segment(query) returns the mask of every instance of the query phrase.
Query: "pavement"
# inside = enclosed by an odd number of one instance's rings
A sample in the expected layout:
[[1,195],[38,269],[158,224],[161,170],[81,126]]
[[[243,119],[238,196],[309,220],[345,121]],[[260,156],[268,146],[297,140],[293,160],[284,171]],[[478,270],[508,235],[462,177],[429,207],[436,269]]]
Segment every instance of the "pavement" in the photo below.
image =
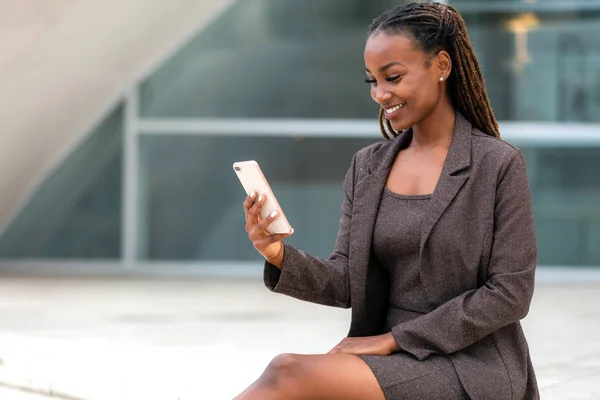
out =
[[[201,399],[212,400],[231,399],[257,378],[271,359],[279,353],[325,353],[347,334],[350,316],[349,311],[311,304],[268,292],[259,279],[232,280],[226,279],[59,278],[22,277],[0,277],[0,400],[74,399],[81,400],[171,399],[176,400]],[[600,282],[560,282],[551,280],[538,283],[529,316],[523,322],[544,400],[600,400]]]

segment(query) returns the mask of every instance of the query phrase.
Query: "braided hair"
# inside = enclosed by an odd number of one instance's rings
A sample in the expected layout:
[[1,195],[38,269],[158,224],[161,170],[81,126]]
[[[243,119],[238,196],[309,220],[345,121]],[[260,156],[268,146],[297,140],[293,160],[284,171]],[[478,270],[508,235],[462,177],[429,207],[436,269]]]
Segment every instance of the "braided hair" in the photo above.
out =
[[[498,125],[486,92],[483,76],[474,51],[468,37],[466,25],[463,19],[454,7],[439,3],[430,2],[426,3],[412,3],[397,7],[384,13],[374,20],[369,27],[369,36],[379,33],[394,34],[407,34],[411,36],[417,48],[428,56],[425,61],[429,64],[433,58],[439,51],[444,50],[448,52],[452,61],[453,71],[447,80],[449,95],[453,106],[470,121],[472,125],[481,131],[491,136],[500,137]],[[379,125],[384,138],[389,139],[398,135],[384,115],[383,109],[379,111]]]

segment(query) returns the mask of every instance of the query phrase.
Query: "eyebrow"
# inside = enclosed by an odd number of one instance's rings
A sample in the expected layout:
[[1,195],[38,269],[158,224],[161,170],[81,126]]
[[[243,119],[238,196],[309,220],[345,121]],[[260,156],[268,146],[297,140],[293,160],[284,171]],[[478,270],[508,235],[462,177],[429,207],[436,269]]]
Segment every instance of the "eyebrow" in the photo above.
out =
[[[386,71],[388,69],[393,66],[398,65],[403,66],[405,67],[406,65],[400,62],[391,62],[379,68],[379,71],[382,72]],[[366,67],[366,71],[370,73],[371,71],[367,68]]]

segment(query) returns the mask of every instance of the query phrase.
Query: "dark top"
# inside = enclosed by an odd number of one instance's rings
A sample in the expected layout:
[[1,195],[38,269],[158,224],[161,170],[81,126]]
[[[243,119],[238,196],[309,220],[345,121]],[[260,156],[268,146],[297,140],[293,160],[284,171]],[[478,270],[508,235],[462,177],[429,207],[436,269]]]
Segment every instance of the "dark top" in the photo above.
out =
[[[379,262],[387,273],[390,287],[389,296],[389,306],[397,309],[422,313],[427,313],[426,303],[420,276],[420,260],[419,253],[421,224],[432,195],[405,195],[396,193],[385,187],[374,229],[372,249]],[[388,321],[388,327],[394,326],[398,321]]]

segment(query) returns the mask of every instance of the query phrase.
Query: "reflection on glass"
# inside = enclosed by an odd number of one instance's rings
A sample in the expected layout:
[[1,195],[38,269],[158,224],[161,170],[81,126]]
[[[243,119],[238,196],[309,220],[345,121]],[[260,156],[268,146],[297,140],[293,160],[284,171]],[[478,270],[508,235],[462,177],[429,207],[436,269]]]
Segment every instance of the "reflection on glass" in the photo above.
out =
[[499,120],[600,122],[600,116],[600,20],[600,2],[591,2],[583,9],[582,2],[574,3],[572,8],[564,7],[572,2],[551,2],[562,7],[549,7],[548,2],[537,2],[533,3],[481,1],[452,1],[462,13],[467,23],[470,36],[481,63],[491,101]]

